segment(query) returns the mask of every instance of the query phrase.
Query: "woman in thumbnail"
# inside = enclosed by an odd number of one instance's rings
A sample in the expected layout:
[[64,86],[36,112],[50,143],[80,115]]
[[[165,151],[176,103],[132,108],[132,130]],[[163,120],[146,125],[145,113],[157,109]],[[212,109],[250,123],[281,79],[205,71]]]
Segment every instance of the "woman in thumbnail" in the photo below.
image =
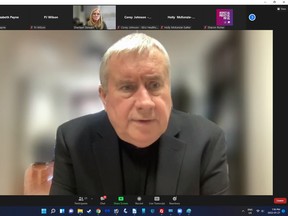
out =
[[96,8],[91,11],[89,19],[87,23],[87,26],[92,26],[96,29],[101,30],[106,30],[107,28],[106,24],[103,19],[103,17],[102,17],[100,12],[100,8]]

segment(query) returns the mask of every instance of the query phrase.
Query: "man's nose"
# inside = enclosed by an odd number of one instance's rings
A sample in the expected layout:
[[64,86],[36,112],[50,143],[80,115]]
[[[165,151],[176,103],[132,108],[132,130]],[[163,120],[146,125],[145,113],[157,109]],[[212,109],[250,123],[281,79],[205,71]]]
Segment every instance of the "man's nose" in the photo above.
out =
[[137,93],[136,96],[136,101],[135,105],[137,109],[143,110],[147,110],[151,109],[155,107],[155,104],[149,92],[145,87],[140,87],[142,88],[139,88]]

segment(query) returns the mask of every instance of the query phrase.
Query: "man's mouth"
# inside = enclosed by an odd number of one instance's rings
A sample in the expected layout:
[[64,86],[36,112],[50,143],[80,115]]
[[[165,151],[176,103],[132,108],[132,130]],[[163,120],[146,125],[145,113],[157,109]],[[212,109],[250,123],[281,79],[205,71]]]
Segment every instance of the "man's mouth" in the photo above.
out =
[[154,121],[154,119],[136,119],[138,120],[133,120],[136,122],[146,124],[150,123]]

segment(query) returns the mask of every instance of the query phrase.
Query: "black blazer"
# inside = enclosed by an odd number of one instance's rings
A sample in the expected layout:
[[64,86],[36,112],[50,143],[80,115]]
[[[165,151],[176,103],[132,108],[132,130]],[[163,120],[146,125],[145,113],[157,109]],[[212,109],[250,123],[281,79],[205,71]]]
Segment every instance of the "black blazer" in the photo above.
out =
[[[159,146],[159,153],[155,195],[202,195],[225,194],[229,186],[228,169],[226,153],[226,148],[223,131],[213,123],[199,116],[190,115],[173,109],[169,122],[168,128],[164,134],[160,137]],[[83,195],[123,195],[122,187],[123,183],[121,170],[118,140],[116,133],[111,124],[105,111],[81,117],[65,123],[58,128],[55,152],[55,159],[53,180],[50,192],[51,195],[68,195],[72,194]]]

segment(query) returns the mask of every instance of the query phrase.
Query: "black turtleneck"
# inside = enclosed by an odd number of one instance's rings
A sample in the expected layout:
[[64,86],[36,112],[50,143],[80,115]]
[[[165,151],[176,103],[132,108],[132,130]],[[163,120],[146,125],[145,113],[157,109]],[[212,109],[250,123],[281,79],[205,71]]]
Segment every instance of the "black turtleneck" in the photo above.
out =
[[120,153],[122,173],[123,183],[123,195],[151,195],[155,193],[156,175],[158,156],[159,142],[157,141],[151,145],[145,148],[139,148],[131,144],[119,139]]

